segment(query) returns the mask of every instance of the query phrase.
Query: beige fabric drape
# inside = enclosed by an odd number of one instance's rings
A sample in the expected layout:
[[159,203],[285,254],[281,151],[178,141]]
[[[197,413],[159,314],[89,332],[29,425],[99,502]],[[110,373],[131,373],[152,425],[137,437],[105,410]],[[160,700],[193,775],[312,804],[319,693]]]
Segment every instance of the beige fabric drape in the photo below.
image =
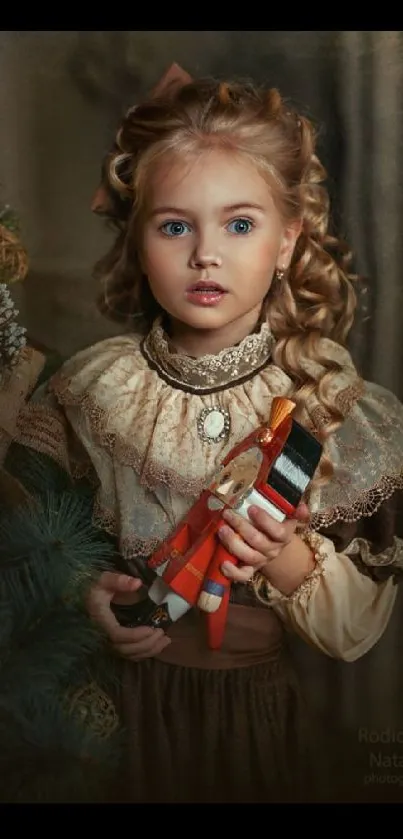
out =
[[[339,33],[336,53],[337,85],[337,104],[343,143],[339,187],[342,219],[356,254],[356,268],[369,278],[369,319],[359,324],[353,334],[351,345],[355,358],[367,377],[384,385],[403,397],[403,379],[401,368],[403,353],[402,313],[403,291],[402,279],[403,183],[403,32],[377,32],[349,31]],[[320,660],[304,648],[298,647],[299,659],[308,689],[329,720],[329,725],[340,725],[346,733],[340,744],[340,771],[350,772],[355,784],[354,796],[372,800],[403,801],[403,741],[403,670],[401,663],[403,628],[402,595],[400,591],[392,620],[385,635],[370,653],[352,666],[337,662]]]

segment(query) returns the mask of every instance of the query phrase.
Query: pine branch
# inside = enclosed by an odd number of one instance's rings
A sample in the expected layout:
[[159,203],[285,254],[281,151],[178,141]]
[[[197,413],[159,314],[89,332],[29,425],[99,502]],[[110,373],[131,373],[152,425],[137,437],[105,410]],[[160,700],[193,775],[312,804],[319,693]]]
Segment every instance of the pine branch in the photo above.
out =
[[17,712],[23,698],[25,703],[42,703],[45,697],[51,695],[61,683],[68,684],[73,669],[102,646],[104,641],[101,631],[92,623],[88,617],[69,607],[65,607],[47,613],[42,619],[32,626],[26,628],[24,634],[13,634],[6,649],[3,649],[0,660],[0,702],[3,707]]
[[89,500],[71,492],[59,494],[47,492],[42,503],[21,506],[0,518],[0,602],[11,603],[21,631],[63,598],[78,601],[84,589],[97,574],[110,567],[114,556],[114,549],[101,531],[94,527],[91,519],[92,507]]
[[121,735],[118,731],[105,740],[69,713],[66,698],[70,687],[100,678],[118,692],[117,669],[102,666],[105,644],[101,632],[78,607],[84,591],[94,577],[113,564],[115,549],[109,537],[92,524],[93,501],[88,490],[74,487],[64,472],[45,458],[13,446],[7,466],[33,497],[32,502],[0,512],[0,778],[0,802],[102,801],[117,769],[120,757]]
[[24,722],[0,707],[0,773],[2,780],[0,787],[0,802],[14,803],[89,802],[106,800],[112,783],[118,772],[122,748],[122,731],[118,731],[107,738],[97,737],[89,728],[67,713],[63,703],[56,698],[42,702],[40,708],[28,705]]

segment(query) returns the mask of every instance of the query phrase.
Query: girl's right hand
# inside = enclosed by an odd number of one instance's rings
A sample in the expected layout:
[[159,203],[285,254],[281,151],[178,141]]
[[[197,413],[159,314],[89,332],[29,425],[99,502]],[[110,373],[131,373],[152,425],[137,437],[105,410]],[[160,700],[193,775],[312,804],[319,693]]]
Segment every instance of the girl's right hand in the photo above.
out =
[[136,661],[157,655],[172,642],[166,635],[163,630],[145,626],[130,628],[122,627],[118,622],[111,608],[112,601],[126,602],[135,601],[134,595],[142,586],[141,580],[127,575],[113,572],[104,572],[99,579],[90,589],[86,602],[88,611],[91,617],[106,633],[113,647],[118,654],[132,661]]

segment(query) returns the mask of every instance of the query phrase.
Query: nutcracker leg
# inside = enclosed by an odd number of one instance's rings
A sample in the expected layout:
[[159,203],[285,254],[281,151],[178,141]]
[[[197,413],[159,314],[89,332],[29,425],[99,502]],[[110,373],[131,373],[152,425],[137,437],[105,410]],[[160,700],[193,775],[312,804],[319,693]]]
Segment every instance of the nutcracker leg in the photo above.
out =
[[207,642],[210,649],[215,650],[219,649],[222,645],[225,633],[229,600],[230,596],[230,587],[227,587],[222,598],[218,609],[211,613],[206,613],[205,617],[207,637]]
[[224,562],[230,562],[237,566],[237,561],[220,542],[216,548],[211,562],[207,570],[202,589],[200,593],[197,606],[202,610],[209,613],[216,612],[220,607],[223,598],[226,592],[230,587],[231,581],[221,573],[221,568]]
[[191,607],[189,603],[170,588],[161,577],[167,563],[158,567],[157,576],[150,587],[146,597],[138,603],[128,606],[113,605],[113,610],[119,622],[126,627],[147,626],[166,629],[174,622],[184,615]]

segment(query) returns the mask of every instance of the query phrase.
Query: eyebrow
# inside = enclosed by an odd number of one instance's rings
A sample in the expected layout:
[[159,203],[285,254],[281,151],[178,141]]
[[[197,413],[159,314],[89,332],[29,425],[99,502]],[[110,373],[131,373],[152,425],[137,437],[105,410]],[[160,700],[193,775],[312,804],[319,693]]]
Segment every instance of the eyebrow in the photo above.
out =
[[[244,209],[255,209],[262,212],[266,212],[263,206],[256,203],[244,202],[240,202],[235,204],[223,207],[222,210],[223,213],[228,213]],[[158,215],[171,213],[179,215],[189,215],[189,210],[177,207],[167,206],[162,207],[158,207],[151,211],[150,215],[153,217]]]

